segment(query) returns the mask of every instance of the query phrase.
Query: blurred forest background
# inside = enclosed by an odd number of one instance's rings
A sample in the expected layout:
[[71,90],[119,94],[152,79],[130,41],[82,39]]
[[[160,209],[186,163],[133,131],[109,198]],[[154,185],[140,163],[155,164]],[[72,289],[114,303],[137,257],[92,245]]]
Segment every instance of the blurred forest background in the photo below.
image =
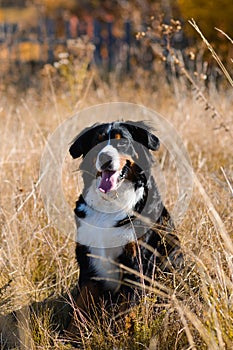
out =
[[[32,84],[37,74],[47,63],[59,70],[59,74],[66,77],[70,74],[68,64],[72,60],[84,61],[87,65],[96,67],[103,75],[114,70],[119,76],[132,73],[139,67],[149,71],[157,69],[157,61],[163,59],[168,80],[172,69],[171,64],[170,47],[182,54],[186,68],[195,72],[196,68],[195,58],[198,51],[205,66],[205,74],[218,80],[220,72],[214,68],[211,59],[211,54],[206,55],[205,50],[201,45],[199,36],[187,21],[193,17],[210,43],[217,50],[220,57],[228,66],[232,66],[233,48],[232,44],[216,27],[231,37],[233,33],[232,21],[233,15],[233,2],[229,0],[212,1],[190,0],[162,0],[146,1],[134,0],[130,1],[122,0],[111,1],[107,0],[102,1],[94,0],[87,1],[67,0],[0,0],[0,58],[1,62],[0,71],[1,90],[5,90],[9,84],[20,84],[20,87],[26,88]],[[181,24],[168,33],[161,24],[170,25],[172,19],[179,20]],[[38,78],[34,83],[38,84]]]
[[[101,308],[101,319],[98,312],[93,320],[84,319],[78,326],[80,330],[75,340],[79,349],[170,350],[194,349],[199,350],[233,350],[233,239],[232,222],[233,168],[232,156],[233,84],[232,74],[233,58],[233,0],[131,0],[89,0],[0,0],[0,194],[0,349],[65,350],[74,349],[62,331],[74,307],[70,292],[77,284],[79,272],[75,257],[75,242],[57,228],[53,227],[41,195],[40,185],[44,175],[40,173],[41,157],[50,134],[64,121],[84,108],[103,103],[125,101],[148,107],[165,116],[180,136],[192,163],[194,184],[191,202],[184,219],[176,228],[187,265],[184,270],[167,276],[157,272],[150,289],[142,298],[140,303],[122,317],[115,314],[110,319],[108,310]],[[180,171],[176,164],[176,160],[164,141],[156,155],[155,171],[165,183],[165,203],[170,212],[183,192],[179,179]],[[67,202],[72,209],[80,193],[80,180],[79,163],[74,163],[67,153],[62,172],[62,186]],[[97,121],[94,114],[88,113],[80,121],[80,130]],[[209,43],[203,40],[194,22],[188,22],[193,18]],[[187,179],[186,167],[182,167],[184,172],[183,181]],[[57,208],[63,218],[63,208]],[[161,127],[155,123],[155,131]]]

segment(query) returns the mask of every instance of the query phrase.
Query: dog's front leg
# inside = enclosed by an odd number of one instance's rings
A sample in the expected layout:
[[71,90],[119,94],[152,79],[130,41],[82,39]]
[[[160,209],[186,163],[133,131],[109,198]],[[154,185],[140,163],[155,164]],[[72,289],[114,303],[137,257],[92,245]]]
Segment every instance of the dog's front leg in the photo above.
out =
[[78,329],[78,325],[79,321],[84,322],[90,318],[94,311],[95,306],[99,301],[102,295],[101,293],[101,289],[99,287],[98,282],[94,281],[90,281],[83,285],[80,289],[80,291],[76,299],[77,300],[73,300],[73,307],[74,309],[72,318],[67,330],[67,333],[71,335],[75,335],[77,333]]

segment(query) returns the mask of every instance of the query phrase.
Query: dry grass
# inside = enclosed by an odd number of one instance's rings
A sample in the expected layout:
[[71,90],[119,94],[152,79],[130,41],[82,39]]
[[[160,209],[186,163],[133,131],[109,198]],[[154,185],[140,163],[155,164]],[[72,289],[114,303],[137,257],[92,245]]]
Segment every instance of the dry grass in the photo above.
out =
[[[5,326],[1,340],[1,349],[8,349],[17,337],[20,341],[15,348],[32,349],[71,349],[72,345],[54,329],[54,309],[59,310],[56,299],[65,294],[69,303],[69,292],[75,284],[78,274],[74,253],[74,243],[49,224],[39,192],[39,172],[40,160],[48,135],[72,113],[86,106],[112,101],[126,101],[142,104],[163,114],[173,125],[180,135],[189,153],[195,173],[195,185],[191,202],[183,222],[177,229],[186,258],[188,268],[180,275],[173,276],[168,281],[162,274],[148,291],[146,298],[126,315],[109,317],[103,307],[101,318],[98,314],[93,321],[80,324],[80,335],[77,339],[83,349],[212,349],[233,349],[233,311],[232,186],[232,142],[231,133],[220,127],[222,121],[215,117],[196,99],[196,92],[188,89],[183,77],[174,81],[175,87],[167,85],[162,72],[149,78],[145,72],[138,71],[136,79],[126,79],[122,85],[112,76],[109,84],[101,81],[97,74],[88,72],[79,90],[78,100],[70,102],[68,94],[56,87],[51,77],[44,78],[43,93],[30,90],[25,97],[17,95],[13,99],[9,93],[0,95],[0,119],[1,141],[0,150],[1,168],[0,172],[1,200],[0,300],[1,306],[0,327]],[[212,89],[204,92],[207,99],[224,118],[224,124],[230,128],[232,121],[232,91]],[[166,204],[171,209],[175,199],[174,178],[177,169],[163,148],[158,155],[166,178],[167,191]],[[74,207],[75,185],[67,172],[64,176],[65,194]],[[38,303],[49,297],[46,309]],[[60,306],[61,314],[56,314],[58,320],[66,316]],[[15,316],[9,313],[16,310]]]

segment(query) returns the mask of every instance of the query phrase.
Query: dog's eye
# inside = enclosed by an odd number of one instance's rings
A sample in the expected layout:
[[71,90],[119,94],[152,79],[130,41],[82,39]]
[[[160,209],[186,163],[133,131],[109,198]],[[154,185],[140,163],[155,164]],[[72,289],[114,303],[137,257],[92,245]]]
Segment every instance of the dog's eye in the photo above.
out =
[[126,139],[120,139],[117,143],[117,148],[121,151],[127,151],[129,148],[130,144],[128,140]]
[[125,139],[120,139],[117,143],[119,147],[123,147],[128,146],[128,141]]

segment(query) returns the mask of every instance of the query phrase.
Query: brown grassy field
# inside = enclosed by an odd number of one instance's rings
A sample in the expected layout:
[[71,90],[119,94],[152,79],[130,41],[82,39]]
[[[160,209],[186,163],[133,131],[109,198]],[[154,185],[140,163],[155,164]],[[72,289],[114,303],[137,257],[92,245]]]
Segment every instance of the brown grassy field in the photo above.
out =
[[[67,316],[67,310],[63,308],[66,299],[71,304],[69,294],[78,279],[78,268],[75,263],[74,242],[56,228],[52,227],[47,217],[40,194],[40,159],[48,137],[59,125],[73,114],[85,107],[112,101],[127,101],[148,107],[162,114],[174,127],[181,137],[191,159],[194,172],[194,185],[191,202],[184,218],[177,230],[185,256],[187,268],[166,280],[164,275],[159,276],[139,305],[120,317],[109,317],[103,307],[101,318],[79,324],[80,332],[76,340],[82,349],[148,349],[152,350],[179,349],[233,349],[233,295],[232,190],[232,111],[233,91],[224,87],[217,90],[212,84],[207,91],[199,75],[194,79],[201,90],[188,88],[184,75],[168,85],[161,67],[156,75],[138,70],[134,78],[127,78],[122,82],[112,74],[107,83],[92,71],[84,71],[83,76],[71,89],[69,83],[47,75],[41,78],[41,91],[29,90],[25,93],[16,93],[13,88],[0,95],[0,124],[1,136],[0,155],[1,163],[0,176],[1,196],[0,303],[1,307],[0,326],[2,334],[0,338],[1,349],[72,349],[65,335],[61,336],[55,326]],[[174,162],[163,147],[157,156],[166,177],[166,205],[172,209],[177,193],[176,172]],[[63,182],[64,191],[71,208],[75,205],[77,190],[68,166],[64,171]],[[213,110],[205,105],[200,97],[202,92],[216,113],[213,119]],[[88,120],[82,120],[80,127],[88,125]],[[39,304],[46,299],[46,304]]]

